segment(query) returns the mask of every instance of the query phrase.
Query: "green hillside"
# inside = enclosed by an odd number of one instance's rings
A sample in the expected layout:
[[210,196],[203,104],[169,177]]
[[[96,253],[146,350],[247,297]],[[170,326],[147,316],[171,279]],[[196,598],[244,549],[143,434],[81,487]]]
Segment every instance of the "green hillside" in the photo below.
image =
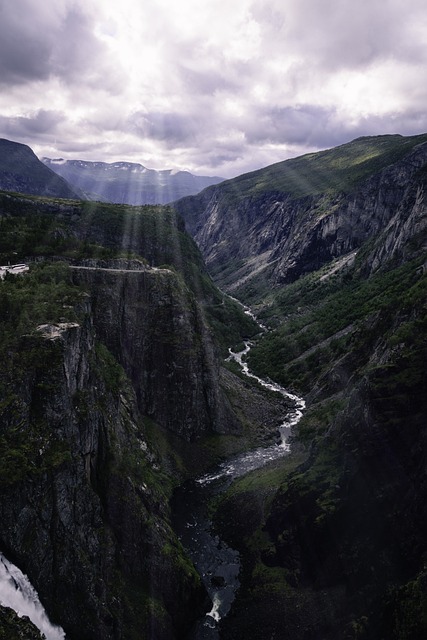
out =
[[293,433],[291,457],[237,480],[221,503],[216,522],[226,534],[227,541],[240,551],[245,569],[233,616],[225,620],[224,638],[230,640],[241,635],[249,640],[272,636],[284,623],[286,611],[290,639],[419,640],[427,635],[426,605],[425,536],[427,531],[425,470],[427,391],[425,368],[427,353],[427,274],[424,267],[427,257],[425,253],[399,267],[392,266],[366,279],[354,268],[324,280],[324,272],[313,273],[284,288],[265,310],[263,320],[277,326],[260,340],[250,353],[249,365],[258,375],[270,377],[306,396],[307,410]]
[[387,135],[372,137],[361,137],[351,142],[328,150],[306,155],[274,164],[265,168],[245,174],[221,184],[221,190],[225,197],[233,199],[242,197],[255,196],[271,191],[288,193],[295,197],[310,196],[326,192],[351,192],[359,182],[389,165],[396,162],[417,145],[427,141],[427,133],[418,136],[405,137],[398,135]]
[[204,300],[207,317],[221,345],[226,351],[229,345],[239,341],[242,335],[252,335],[255,326],[252,320],[242,312],[238,304],[224,296],[213,283],[206,271],[201,255],[194,242],[184,230],[183,222],[170,207],[161,205],[134,206],[84,201],[73,201],[22,195],[0,192],[0,265],[12,264],[41,259],[54,260],[62,259],[70,263],[86,260],[137,259],[147,266],[172,268],[185,282],[185,286],[193,289]]

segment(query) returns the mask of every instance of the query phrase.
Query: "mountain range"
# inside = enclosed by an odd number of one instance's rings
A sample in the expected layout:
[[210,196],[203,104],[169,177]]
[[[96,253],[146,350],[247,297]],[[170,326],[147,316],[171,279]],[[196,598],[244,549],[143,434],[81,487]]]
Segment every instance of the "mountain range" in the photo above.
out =
[[148,169],[139,163],[119,162],[111,163],[76,160],[50,159],[45,157],[41,161],[53,171],[64,178],[71,185],[85,194],[89,199],[134,205],[147,204],[165,204],[182,197],[195,194],[207,187],[221,182],[223,178],[193,175],[189,171],[158,170]]
[[[292,411],[292,403],[244,374],[228,354],[250,344],[246,363],[259,378],[274,381],[305,398],[306,410],[291,434],[289,453],[231,482],[223,492],[206,494],[218,549],[225,542],[240,555],[240,586],[230,612],[214,630],[222,640],[286,637],[295,640],[420,640],[427,636],[427,375],[427,135],[362,137],[338,147],[286,161],[208,187],[169,206],[131,206],[69,199],[5,192],[0,193],[0,262],[31,263],[29,273],[7,276],[0,283],[0,481],[0,549],[28,575],[53,621],[63,627],[69,640],[174,640],[198,637],[194,626],[213,607],[206,594],[213,585],[225,590],[227,577],[209,573],[201,578],[176,533],[173,506],[177,489],[193,494],[199,477],[247,450],[274,445],[284,412]],[[0,635],[13,640],[33,631],[0,606]],[[35,182],[5,154],[1,170],[28,190]],[[250,307],[263,330],[233,297]],[[36,187],[47,190],[50,170]],[[114,168],[126,176],[136,165]]]
[[0,189],[22,193],[72,199],[85,199],[116,203],[136,205],[147,204],[165,204],[183,197],[196,194],[208,186],[216,184],[222,181],[221,177],[196,176],[187,171],[159,170],[148,169],[139,163],[119,162],[112,163],[42,158],[41,161],[27,145],[0,138]]

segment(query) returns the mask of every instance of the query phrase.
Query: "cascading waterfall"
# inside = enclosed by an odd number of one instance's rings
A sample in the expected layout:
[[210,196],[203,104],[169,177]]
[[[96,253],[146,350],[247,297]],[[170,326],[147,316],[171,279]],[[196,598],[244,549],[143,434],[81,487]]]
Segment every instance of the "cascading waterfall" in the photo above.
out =
[[4,555],[0,552],[0,603],[4,606],[13,609],[20,617],[27,616],[40,631],[45,636],[46,640],[64,640],[66,636],[62,628],[51,624],[47,615],[40,601],[37,593],[26,576],[14,565],[6,559]]

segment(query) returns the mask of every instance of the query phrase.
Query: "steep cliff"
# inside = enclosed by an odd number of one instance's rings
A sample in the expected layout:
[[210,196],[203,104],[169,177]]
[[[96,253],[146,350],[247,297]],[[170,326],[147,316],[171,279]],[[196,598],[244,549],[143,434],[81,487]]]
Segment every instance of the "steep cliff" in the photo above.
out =
[[207,276],[194,243],[186,235],[176,214],[166,208],[119,208],[43,200],[6,195],[2,197],[0,251],[20,262],[27,256],[34,259],[29,272],[19,277],[8,275],[0,284],[0,351],[4,365],[0,373],[0,547],[28,575],[53,621],[61,624],[70,638],[180,638],[205,606],[205,590],[170,526],[169,499],[174,486],[189,471],[181,457],[183,451],[192,465],[188,441],[221,432],[241,431],[240,420],[234,415],[220,379],[221,331],[239,338],[255,326],[232,301],[226,301]]
[[38,326],[36,333],[20,337],[2,371],[2,448],[0,518],[0,537],[3,548],[29,576],[53,619],[59,621],[70,638],[174,637],[202,603],[205,596],[194,570],[186,560],[168,522],[167,487],[158,456],[150,449],[132,388],[123,371],[103,345],[96,343],[89,301],[84,299],[76,322],[49,323]]
[[73,279],[89,291],[92,304],[92,315],[98,336],[123,367],[133,384],[140,412],[156,421],[159,425],[191,441],[209,432],[229,433],[238,430],[238,424],[220,388],[219,375],[219,361],[215,352],[214,339],[203,313],[193,294],[178,273],[170,269],[147,268],[140,270],[86,267],[73,267]]
[[238,292],[240,296],[247,297],[263,287],[291,282],[306,273],[317,270],[332,260],[351,253],[359,248],[371,237],[384,230],[401,208],[407,210],[407,200],[414,199],[427,159],[426,136],[403,137],[399,136],[380,136],[375,138],[362,138],[337,148],[278,164],[207,189],[198,196],[181,200],[174,205],[184,218],[188,229],[196,240],[215,279],[226,290]]

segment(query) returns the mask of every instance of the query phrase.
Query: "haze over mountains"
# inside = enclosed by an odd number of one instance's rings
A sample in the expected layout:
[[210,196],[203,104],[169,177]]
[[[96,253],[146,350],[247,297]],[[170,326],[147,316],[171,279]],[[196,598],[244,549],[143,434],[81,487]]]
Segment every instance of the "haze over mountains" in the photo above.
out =
[[37,195],[66,198],[75,198],[134,205],[149,204],[165,204],[183,197],[196,194],[208,186],[216,184],[222,181],[221,177],[196,176],[187,171],[164,170],[160,171],[149,169],[140,164],[125,162],[108,163],[77,160],[68,160],[43,158],[41,162],[27,145],[4,139],[0,139],[0,189]]
[[149,169],[138,163],[120,162],[111,163],[76,160],[50,159],[45,157],[41,159],[45,165],[68,181],[72,186],[84,192],[89,199],[99,200],[132,205],[149,204],[165,204],[186,196],[196,194],[206,187],[221,182],[221,177],[196,176],[187,171],[162,170],[160,171]]

